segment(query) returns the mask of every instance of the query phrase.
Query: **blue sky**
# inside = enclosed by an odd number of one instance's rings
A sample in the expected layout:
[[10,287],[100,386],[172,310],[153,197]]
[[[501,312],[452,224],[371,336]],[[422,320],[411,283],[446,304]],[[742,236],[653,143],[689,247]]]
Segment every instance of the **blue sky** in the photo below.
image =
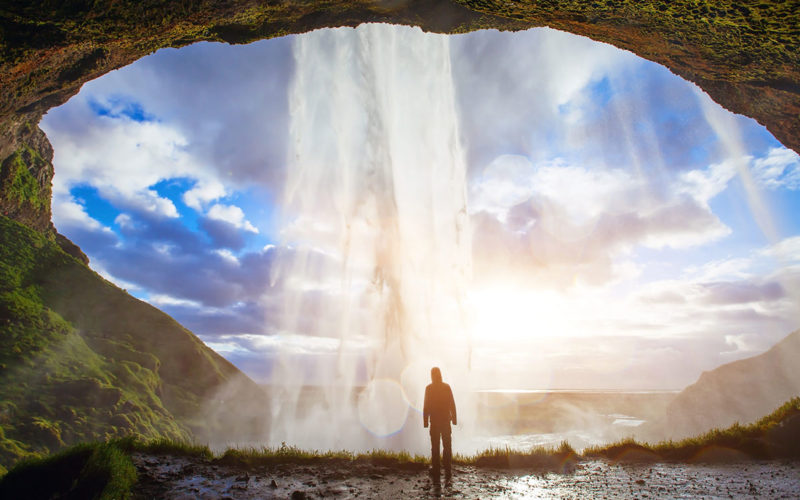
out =
[[[498,356],[507,358],[507,374],[485,372],[484,381],[491,387],[680,388],[714,365],[759,353],[799,326],[797,298],[800,278],[800,160],[751,119],[724,112],[700,90],[657,65],[609,46],[545,28],[521,33],[478,32],[450,38],[450,55],[460,133],[466,160],[474,274],[470,290],[479,324],[506,321],[502,335],[475,330],[476,363],[492,364]],[[337,354],[336,343],[305,330],[279,332],[275,319],[282,309],[282,278],[275,278],[274,266],[292,252],[280,237],[290,215],[281,211],[291,118],[288,98],[297,62],[292,53],[295,36],[241,46],[201,43],[178,50],[166,49],[85,85],[79,94],[44,118],[42,126],[55,148],[54,219],[57,228],[89,254],[94,269],[134,295],[165,310],[257,380],[269,381],[275,349],[287,345],[311,366],[326,367]],[[531,316],[530,303],[547,304],[567,317]],[[530,373],[532,358],[540,368]]]

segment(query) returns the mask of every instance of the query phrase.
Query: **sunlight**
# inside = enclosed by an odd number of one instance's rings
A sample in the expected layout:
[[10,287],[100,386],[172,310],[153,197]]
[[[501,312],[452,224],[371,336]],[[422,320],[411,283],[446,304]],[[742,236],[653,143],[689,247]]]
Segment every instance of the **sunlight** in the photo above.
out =
[[569,300],[556,291],[546,290],[525,289],[511,285],[497,285],[495,286],[476,289],[471,292],[473,338],[479,341],[500,341],[533,339],[579,335],[580,331],[572,320],[575,312],[570,310]]

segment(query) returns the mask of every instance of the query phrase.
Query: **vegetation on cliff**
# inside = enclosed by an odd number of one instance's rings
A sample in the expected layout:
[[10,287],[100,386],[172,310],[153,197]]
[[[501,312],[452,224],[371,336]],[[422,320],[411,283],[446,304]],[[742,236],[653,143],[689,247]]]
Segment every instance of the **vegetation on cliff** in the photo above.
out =
[[72,443],[132,435],[146,438],[167,437],[173,439],[207,438],[215,434],[224,435],[238,425],[222,420],[211,423],[201,415],[215,405],[227,404],[214,398],[229,383],[237,384],[227,398],[245,397],[249,402],[263,395],[256,385],[168,316],[110,284],[43,235],[4,217],[0,219],[0,351],[0,465],[8,466],[21,458],[50,453]]
[[39,166],[46,162],[38,153],[27,146],[23,146],[3,162],[0,179],[5,185],[3,191],[8,194],[8,197],[20,204],[29,204],[35,209],[41,209],[49,203],[49,193],[44,187],[40,186],[36,178],[30,172],[39,170]]
[[49,159],[44,157],[30,144],[22,143],[12,154],[0,162],[0,214],[11,218],[38,230],[50,225],[50,215],[51,181],[53,169]]

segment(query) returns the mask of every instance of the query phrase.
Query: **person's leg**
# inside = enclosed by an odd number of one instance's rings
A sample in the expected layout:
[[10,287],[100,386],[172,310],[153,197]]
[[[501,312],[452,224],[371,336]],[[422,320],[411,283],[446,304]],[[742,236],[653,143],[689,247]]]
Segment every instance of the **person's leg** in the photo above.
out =
[[432,469],[434,473],[438,473],[440,469],[440,450],[439,443],[441,431],[435,425],[431,425],[430,429],[431,445],[431,461]]
[[450,476],[451,470],[451,461],[452,457],[451,442],[451,430],[448,425],[446,428],[442,429],[441,434],[442,439],[443,455],[443,463],[445,470],[446,475]]

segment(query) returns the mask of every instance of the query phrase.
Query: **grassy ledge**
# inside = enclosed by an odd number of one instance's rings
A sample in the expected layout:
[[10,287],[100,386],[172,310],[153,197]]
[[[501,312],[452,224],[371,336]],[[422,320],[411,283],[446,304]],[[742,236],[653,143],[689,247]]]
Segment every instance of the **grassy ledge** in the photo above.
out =
[[[206,446],[166,438],[144,441],[130,437],[101,442],[79,444],[50,457],[22,460],[0,479],[0,498],[70,498],[119,499],[130,498],[138,477],[131,456],[134,452],[188,457],[246,469],[283,464],[314,465],[369,465],[411,471],[423,471],[430,462],[426,456],[381,450],[359,453],[348,451],[309,451],[290,446],[228,449],[217,456]],[[590,448],[578,455],[566,441],[556,448],[538,447],[525,452],[508,449],[489,449],[474,455],[455,455],[454,462],[459,465],[544,472],[568,473],[582,460],[687,462],[744,461],[751,459],[800,459],[800,396],[787,402],[771,414],[750,425],[736,424],[724,430],[717,429],[700,436],[676,442],[666,441],[654,445],[627,440],[601,447]]]

